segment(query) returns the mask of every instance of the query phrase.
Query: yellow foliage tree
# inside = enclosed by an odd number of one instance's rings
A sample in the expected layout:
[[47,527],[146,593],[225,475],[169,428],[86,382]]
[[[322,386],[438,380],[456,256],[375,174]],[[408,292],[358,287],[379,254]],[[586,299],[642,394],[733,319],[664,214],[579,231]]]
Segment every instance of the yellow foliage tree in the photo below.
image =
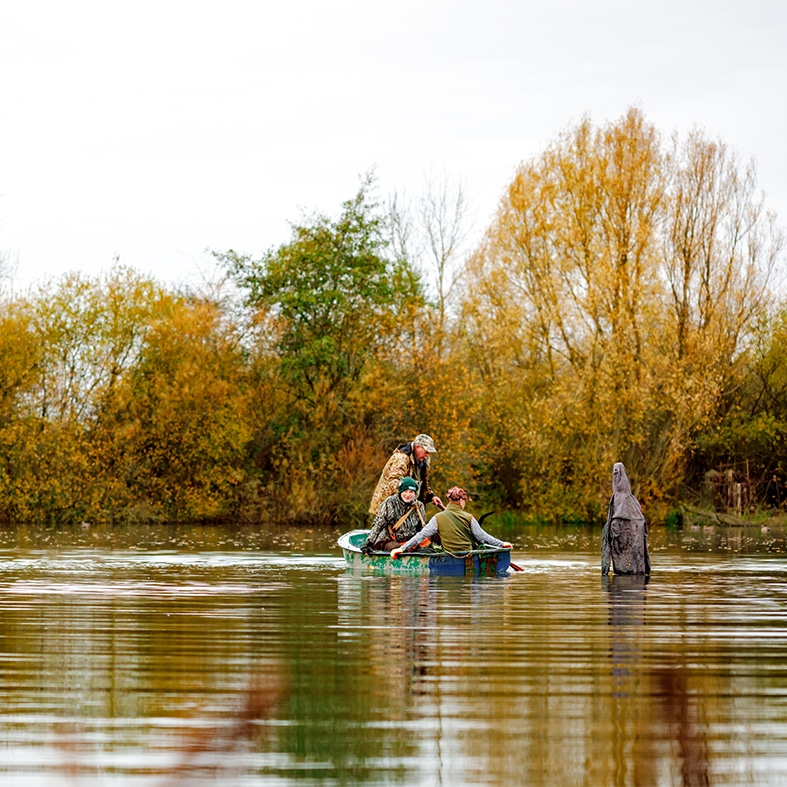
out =
[[92,460],[93,446],[87,432],[95,417],[98,397],[135,363],[145,328],[149,304],[156,298],[154,285],[126,268],[117,268],[105,278],[93,280],[74,274],[43,286],[28,298],[11,300],[0,328],[0,345],[10,397],[4,397],[9,417],[0,425],[6,465],[0,505],[6,517],[17,520],[40,519],[51,521],[72,520],[88,516],[94,509],[97,472]]
[[122,267],[94,280],[73,274],[43,287],[28,300],[11,301],[0,323],[0,448],[4,462],[0,471],[0,517],[11,520],[75,521],[218,518],[234,512],[249,438],[248,427],[245,357],[232,322],[217,304],[166,292],[150,280]]
[[132,520],[198,520],[219,519],[235,511],[239,486],[243,481],[246,446],[250,437],[246,376],[243,353],[234,326],[226,321],[217,304],[192,298],[171,297],[163,301],[150,325],[137,365],[102,399],[93,431],[93,444],[100,447],[100,460],[105,498],[101,509]]
[[609,490],[609,475],[613,462],[624,460],[645,499],[661,500],[675,493],[696,434],[716,410],[730,376],[730,368],[758,312],[766,305],[768,280],[782,244],[754,191],[753,167],[741,176],[736,162],[721,145],[694,133],[682,147],[676,140],[669,150],[640,112],[633,108],[618,121],[596,129],[587,119],[564,133],[544,153],[523,164],[500,203],[497,216],[467,268],[472,280],[464,315],[471,328],[467,351],[485,379],[491,455],[508,480],[514,503],[560,518],[598,516]]

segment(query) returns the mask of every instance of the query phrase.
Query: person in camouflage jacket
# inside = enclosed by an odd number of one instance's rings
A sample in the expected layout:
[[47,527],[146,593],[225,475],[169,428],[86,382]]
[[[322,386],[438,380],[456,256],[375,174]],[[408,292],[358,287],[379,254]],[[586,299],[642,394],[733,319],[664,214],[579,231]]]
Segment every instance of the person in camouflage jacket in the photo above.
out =
[[404,477],[414,478],[419,484],[417,498],[425,505],[431,502],[439,508],[444,507],[439,497],[432,492],[428,482],[428,472],[431,454],[436,453],[434,441],[429,435],[419,434],[412,441],[398,446],[384,467],[370,503],[369,513],[376,517],[381,504],[386,498],[396,494],[399,481]]
[[399,481],[397,493],[390,496],[383,500],[376,515],[369,535],[361,550],[366,553],[373,550],[388,551],[399,546],[422,528],[426,523],[424,503],[416,499],[419,484],[412,477],[404,477]]

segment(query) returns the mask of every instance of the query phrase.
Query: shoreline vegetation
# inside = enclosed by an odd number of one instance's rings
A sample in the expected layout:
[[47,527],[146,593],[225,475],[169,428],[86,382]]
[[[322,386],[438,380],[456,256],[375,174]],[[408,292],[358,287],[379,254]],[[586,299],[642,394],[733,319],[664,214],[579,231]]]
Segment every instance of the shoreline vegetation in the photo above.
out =
[[601,127],[583,118],[517,168],[479,242],[469,247],[468,196],[446,178],[429,180],[422,196],[381,199],[372,173],[335,215],[309,214],[293,224],[291,240],[258,256],[235,250],[215,251],[216,279],[193,288],[169,288],[119,263],[103,277],[89,278],[75,272],[23,294],[13,292],[7,264],[0,267],[0,522],[79,523],[240,522],[255,526],[366,525],[369,499],[383,465],[395,446],[424,431],[438,442],[430,477],[436,490],[459,484],[470,490],[480,511],[514,512],[522,521],[603,523],[610,492],[608,478],[614,462],[624,462],[650,524],[781,521],[787,481],[787,303],[784,299],[783,232],[758,189],[755,166],[698,130],[682,138],[660,132],[635,108]]
[[756,510],[741,515],[710,509],[703,509],[681,502],[676,509],[676,513],[680,515],[683,526],[714,524],[724,527],[743,527],[784,528],[787,524],[787,512],[779,510],[767,509]]

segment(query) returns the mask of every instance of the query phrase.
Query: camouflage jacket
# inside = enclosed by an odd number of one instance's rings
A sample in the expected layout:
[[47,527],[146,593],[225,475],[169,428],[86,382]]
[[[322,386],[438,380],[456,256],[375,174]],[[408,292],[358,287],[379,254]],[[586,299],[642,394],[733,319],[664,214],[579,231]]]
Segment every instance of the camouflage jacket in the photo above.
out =
[[370,503],[369,513],[376,515],[382,502],[388,497],[397,493],[399,480],[406,476],[413,478],[420,484],[417,499],[424,504],[430,503],[434,495],[428,484],[428,459],[420,463],[416,460],[411,441],[399,446],[393,453],[384,467]]
[[404,542],[411,538],[415,533],[419,532],[426,522],[424,504],[417,500],[412,504],[408,504],[401,500],[397,492],[383,500],[373,523],[367,542],[370,547],[380,542],[392,540],[388,527],[393,532],[394,527],[401,517],[409,510],[410,514],[395,531],[395,541]]

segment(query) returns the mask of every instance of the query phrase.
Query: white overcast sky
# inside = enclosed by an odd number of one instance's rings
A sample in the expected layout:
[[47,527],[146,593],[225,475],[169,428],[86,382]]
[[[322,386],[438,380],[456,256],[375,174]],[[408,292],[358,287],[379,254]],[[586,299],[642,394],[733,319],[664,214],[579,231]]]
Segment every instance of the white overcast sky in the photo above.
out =
[[360,175],[375,168],[382,197],[396,189],[416,196],[430,171],[461,181],[476,216],[476,231],[484,230],[517,165],[540,151],[555,135],[588,114],[597,125],[616,119],[634,104],[665,134],[700,128],[755,162],[767,203],[787,226],[787,0],[368,0],[139,0],[123,3],[106,0],[7,0],[0,5],[0,250],[16,267],[15,288],[73,270],[93,275],[111,267],[113,259],[169,282],[193,281],[212,268],[206,249],[259,253],[289,239],[289,223],[314,210],[334,215],[357,190]]

